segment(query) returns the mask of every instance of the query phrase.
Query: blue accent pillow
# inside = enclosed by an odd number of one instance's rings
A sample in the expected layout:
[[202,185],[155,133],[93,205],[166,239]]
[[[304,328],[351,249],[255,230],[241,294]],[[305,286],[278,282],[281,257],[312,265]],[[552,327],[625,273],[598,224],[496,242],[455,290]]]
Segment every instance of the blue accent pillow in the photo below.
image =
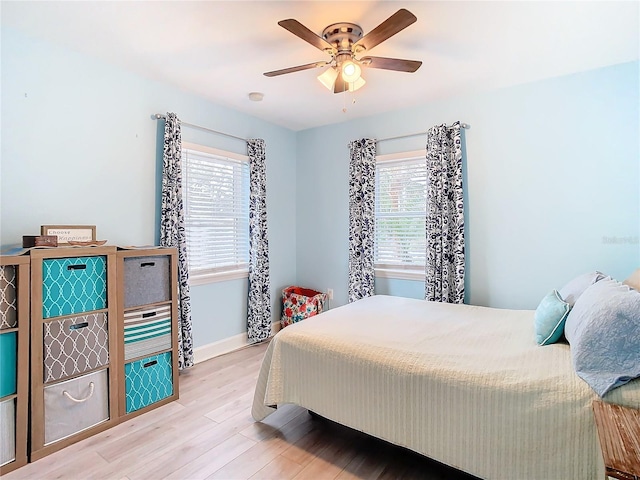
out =
[[536,342],[540,345],[547,345],[555,343],[563,336],[565,321],[571,309],[570,305],[562,300],[557,290],[553,290],[543,298],[535,312],[534,319]]
[[602,397],[611,390],[627,383],[640,376],[640,292],[611,278],[607,278],[589,286],[579,298],[568,316],[565,326],[565,335],[570,344],[574,367],[578,376],[588,383],[597,394]]
[[598,271],[594,271],[579,276],[573,279],[560,289],[559,291],[560,297],[572,307],[578,299],[587,288],[593,284],[605,278],[606,275]]

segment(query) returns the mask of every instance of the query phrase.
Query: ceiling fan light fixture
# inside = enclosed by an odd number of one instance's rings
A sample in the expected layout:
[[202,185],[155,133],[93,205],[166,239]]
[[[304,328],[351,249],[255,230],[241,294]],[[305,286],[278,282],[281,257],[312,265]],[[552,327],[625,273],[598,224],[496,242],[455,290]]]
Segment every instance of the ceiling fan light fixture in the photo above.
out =
[[365,85],[366,81],[361,77],[356,80],[356,81],[349,83],[348,84],[348,91],[353,92]]
[[317,77],[324,86],[335,94],[358,90],[367,83],[361,77],[361,67],[366,66],[372,68],[413,73],[420,67],[422,61],[407,60],[395,58],[375,57],[358,58],[359,54],[370,50],[414,23],[418,18],[406,9],[401,8],[364,36],[361,27],[356,24],[345,22],[331,24],[324,29],[321,36],[315,33],[295,19],[280,20],[277,24],[331,57],[330,61],[315,62],[263,73],[268,77],[273,77],[305,70],[329,66],[329,68]]
[[334,87],[335,82],[338,76],[338,72],[332,67],[330,67],[324,72],[316,78],[328,89],[332,91]]
[[361,73],[361,69],[359,65],[350,60],[343,63],[341,67],[342,77],[345,82],[351,83],[355,82],[360,79]]

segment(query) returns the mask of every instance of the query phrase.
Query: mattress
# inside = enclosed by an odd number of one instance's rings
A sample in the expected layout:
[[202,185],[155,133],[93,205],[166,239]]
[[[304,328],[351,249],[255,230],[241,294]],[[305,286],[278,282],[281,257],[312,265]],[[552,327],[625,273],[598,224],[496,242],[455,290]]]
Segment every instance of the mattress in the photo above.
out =
[[[398,297],[374,296],[329,311],[283,329],[274,338],[266,351],[256,388],[251,415],[259,422],[271,413],[277,405],[288,403],[297,404],[340,423],[409,449],[482,478],[511,480],[526,479],[601,479],[604,473],[591,406],[597,395],[575,374],[568,343],[537,346],[533,329],[533,311],[497,309],[475,306],[446,304]],[[604,396],[605,401],[640,408],[640,381],[636,380]]]

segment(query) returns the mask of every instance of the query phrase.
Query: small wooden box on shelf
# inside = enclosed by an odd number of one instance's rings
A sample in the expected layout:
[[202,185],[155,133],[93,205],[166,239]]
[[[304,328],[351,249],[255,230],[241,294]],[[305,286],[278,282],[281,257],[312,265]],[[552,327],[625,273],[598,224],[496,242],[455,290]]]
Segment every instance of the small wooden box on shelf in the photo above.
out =
[[101,247],[60,247],[53,249],[35,249],[30,252],[31,264],[31,417],[30,460],[34,461],[62,448],[112,426],[118,421],[117,387],[118,383],[116,316],[116,246]]
[[593,404],[594,416],[605,466],[605,479],[612,478],[626,480],[640,480],[640,410],[595,400]]
[[0,433],[0,476],[27,464],[29,364],[29,302],[30,257],[26,256],[0,256]]
[[178,383],[177,332],[178,319],[177,252],[175,248],[148,247],[150,248],[121,249],[117,252],[118,332],[120,348],[118,352],[119,377],[119,415],[125,420],[178,399],[179,393]]

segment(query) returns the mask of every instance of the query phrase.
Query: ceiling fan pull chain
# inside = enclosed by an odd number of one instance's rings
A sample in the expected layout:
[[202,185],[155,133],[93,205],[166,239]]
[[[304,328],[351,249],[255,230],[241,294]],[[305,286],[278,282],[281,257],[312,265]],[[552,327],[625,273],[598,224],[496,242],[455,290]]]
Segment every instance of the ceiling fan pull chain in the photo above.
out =
[[346,115],[347,111],[347,106],[346,108],[347,100],[347,93],[349,90],[349,84],[346,82],[344,82],[343,85],[343,93],[342,91],[343,99],[343,108],[342,110]]

